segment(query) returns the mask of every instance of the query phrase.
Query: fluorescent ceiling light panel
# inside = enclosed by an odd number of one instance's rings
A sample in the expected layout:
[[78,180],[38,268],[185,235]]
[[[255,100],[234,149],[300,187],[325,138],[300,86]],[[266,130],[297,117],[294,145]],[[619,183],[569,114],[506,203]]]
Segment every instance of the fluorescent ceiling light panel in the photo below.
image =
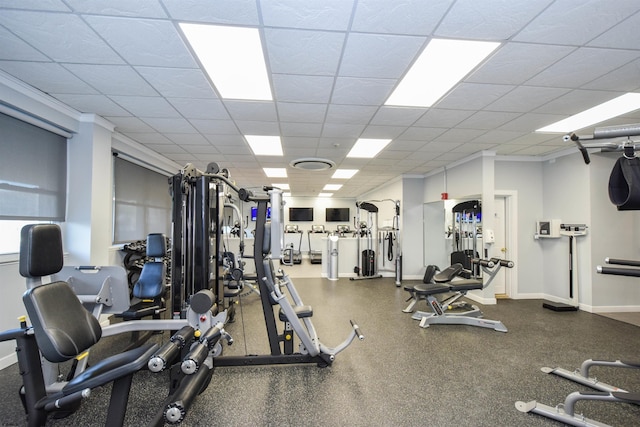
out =
[[273,183],[272,186],[276,187],[282,190],[290,190],[290,185],[287,183]]
[[433,38],[412,66],[391,95],[384,105],[419,107],[430,107],[476,67],[501,44],[497,42],[439,39]]
[[286,168],[262,168],[265,173],[267,177],[276,178],[286,178],[287,176]]
[[245,135],[245,139],[246,139],[255,155],[272,156],[282,156],[283,154],[280,137],[278,136]]
[[342,184],[326,184],[323,189],[323,190],[328,191],[335,191],[339,190],[342,186]]
[[627,113],[632,111],[640,109],[640,93],[628,93],[596,106],[557,122],[537,130],[536,132],[566,133],[578,130],[607,120]]
[[388,145],[391,139],[370,139],[362,138],[358,139],[346,157],[351,158],[372,158],[376,156],[382,149]]
[[319,192],[318,197],[332,197],[333,193],[326,193],[322,192],[324,193],[320,193]]
[[357,169],[337,169],[334,173],[332,177],[332,179],[349,179],[353,177],[358,171]]
[[179,25],[193,50],[222,98],[233,99],[262,100],[273,100],[265,63],[265,59],[259,32],[257,28],[237,27],[199,24],[181,23]]

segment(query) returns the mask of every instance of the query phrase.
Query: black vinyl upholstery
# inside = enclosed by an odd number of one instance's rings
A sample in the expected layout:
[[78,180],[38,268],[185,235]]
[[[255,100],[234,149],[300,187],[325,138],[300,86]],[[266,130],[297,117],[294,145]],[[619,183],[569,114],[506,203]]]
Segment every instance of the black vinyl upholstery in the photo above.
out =
[[22,297],[30,320],[34,329],[36,340],[43,356],[51,362],[58,363],[71,359],[92,346],[101,338],[102,330],[97,319],[83,307],[80,301],[66,282],[56,282],[49,284],[28,289]]
[[59,227],[54,224],[31,224],[23,227],[21,231],[20,258],[19,271],[22,276],[28,278],[34,278],[46,276],[59,272],[63,266],[63,252],[61,232]]

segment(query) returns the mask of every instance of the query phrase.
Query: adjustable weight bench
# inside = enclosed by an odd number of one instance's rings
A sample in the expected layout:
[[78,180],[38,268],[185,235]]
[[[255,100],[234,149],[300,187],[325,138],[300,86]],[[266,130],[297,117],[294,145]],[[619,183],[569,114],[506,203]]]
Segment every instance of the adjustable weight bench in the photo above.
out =
[[[433,283],[419,284],[408,290],[412,295],[413,301],[404,311],[411,310],[417,301],[425,299],[431,312],[418,311],[412,315],[412,319],[420,321],[420,327],[425,328],[435,324],[458,324],[489,328],[501,332],[508,332],[505,326],[501,321],[483,319],[483,314],[477,306],[457,301],[466,295],[469,290],[481,290],[487,287],[494,278],[501,267],[513,268],[513,262],[496,258],[488,260],[473,258],[471,262],[473,271],[479,265],[485,273],[489,275],[489,279],[484,283],[482,277],[467,279],[456,279],[464,270],[461,264],[456,263],[433,276]],[[435,295],[451,294],[442,300],[438,300]]]

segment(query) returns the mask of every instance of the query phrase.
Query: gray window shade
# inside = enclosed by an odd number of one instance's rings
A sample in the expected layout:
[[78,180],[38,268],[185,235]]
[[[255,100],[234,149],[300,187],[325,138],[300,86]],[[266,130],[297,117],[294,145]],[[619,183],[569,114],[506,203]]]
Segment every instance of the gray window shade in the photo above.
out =
[[115,212],[114,229],[114,244],[146,239],[147,235],[151,233],[164,233],[170,237],[171,211],[171,198],[169,192],[168,177],[117,157],[114,163]]
[[0,113],[0,220],[41,220],[64,221],[66,204],[67,142],[65,138],[14,118]]

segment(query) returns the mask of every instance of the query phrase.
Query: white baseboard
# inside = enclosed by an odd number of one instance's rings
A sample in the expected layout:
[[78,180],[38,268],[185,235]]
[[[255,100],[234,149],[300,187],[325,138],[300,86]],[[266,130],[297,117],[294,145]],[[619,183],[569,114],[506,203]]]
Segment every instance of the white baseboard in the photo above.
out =
[[1,358],[0,359],[0,370],[4,369],[16,363],[17,363],[17,356],[14,352],[10,354]]

